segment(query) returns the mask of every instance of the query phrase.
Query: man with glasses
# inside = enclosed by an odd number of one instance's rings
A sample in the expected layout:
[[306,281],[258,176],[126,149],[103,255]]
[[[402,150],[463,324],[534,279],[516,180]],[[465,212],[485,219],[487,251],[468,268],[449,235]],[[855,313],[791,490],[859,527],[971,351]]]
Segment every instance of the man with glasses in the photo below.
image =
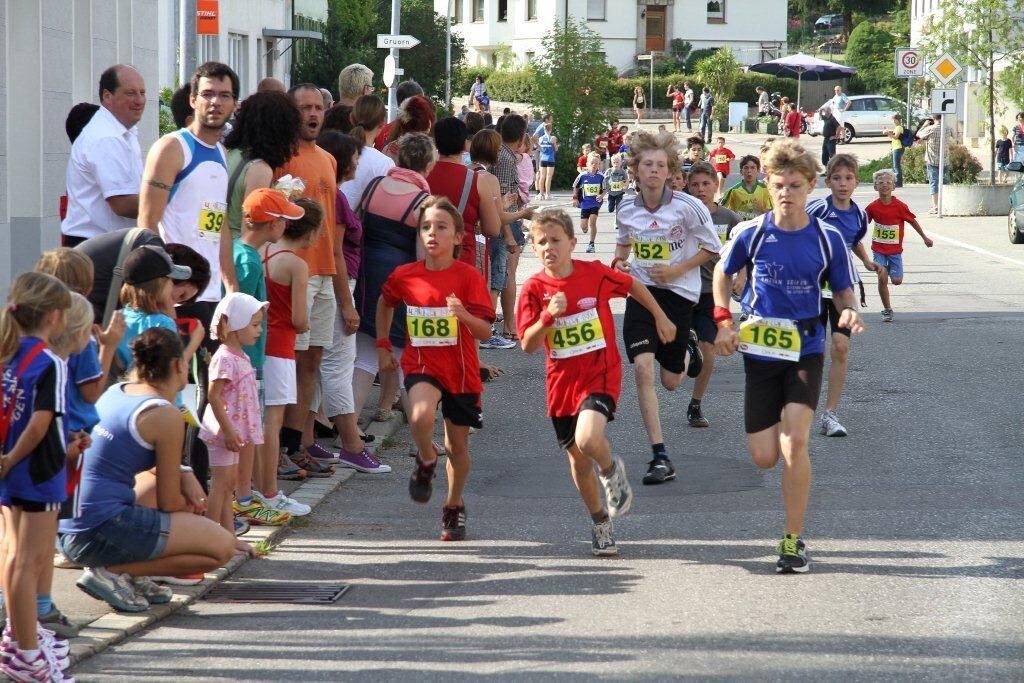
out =
[[339,98],[336,104],[352,107],[360,96],[373,93],[373,71],[362,64],[356,63],[348,66],[341,70],[338,77],[338,90]]
[[[143,173],[139,204],[138,226],[158,232],[166,244],[181,244],[191,247],[209,262],[210,281],[195,303],[177,308],[177,317],[198,319],[206,329],[205,347],[212,352],[217,346],[209,340],[210,322],[215,308],[221,297],[221,284],[229,292],[237,290],[231,235],[226,222],[228,176],[225,150],[220,141],[223,130],[234,110],[239,93],[239,78],[228,65],[216,62],[206,62],[197,69],[191,80],[190,103],[195,111],[191,125],[161,137],[149,151]],[[197,438],[193,446],[192,463],[200,482],[205,480],[205,448]],[[200,389],[199,410],[204,409],[205,371],[196,379]]]

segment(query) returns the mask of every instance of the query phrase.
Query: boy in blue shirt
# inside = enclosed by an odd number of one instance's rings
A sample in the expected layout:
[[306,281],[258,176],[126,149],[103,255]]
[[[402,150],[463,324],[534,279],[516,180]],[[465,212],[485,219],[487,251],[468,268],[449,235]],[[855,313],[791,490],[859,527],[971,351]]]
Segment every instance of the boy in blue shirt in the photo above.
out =
[[[820,318],[823,273],[833,285],[833,300],[840,309],[838,327],[858,334],[864,331],[852,286],[855,276],[842,234],[835,228],[807,214],[806,199],[816,183],[818,164],[814,157],[794,140],[776,141],[764,156],[768,187],[775,209],[763,215],[737,225],[714,273],[714,320],[717,326],[716,352],[727,357],[739,349],[744,355],[745,387],[744,414],[748,449],[757,467],[772,468],[783,457],[782,489],[785,512],[784,536],[778,547],[777,573],[802,573],[809,570],[806,546],[800,537],[810,489],[811,472],[808,443],[822,380],[825,329]],[[744,269],[749,275],[745,304],[751,315],[736,328],[729,308],[733,276]]]
[[[832,193],[828,196],[808,203],[806,209],[809,215],[819,218],[839,230],[850,253],[856,255],[867,269],[874,272],[877,268],[862,241],[867,232],[868,220],[867,213],[852,200],[852,195],[859,182],[857,177],[858,163],[854,156],[845,153],[835,155],[827,164],[825,182]],[[839,311],[832,299],[832,288],[827,288],[823,291],[822,312],[822,323],[829,325],[831,331],[830,366],[826,404],[820,422],[821,434],[832,437],[847,436],[847,429],[838,421],[837,412],[847,374],[849,347],[849,331],[838,325]],[[854,282],[859,284],[861,280],[854,269]]]
[[595,253],[596,249],[595,244],[597,229],[597,221],[599,210],[604,199],[604,175],[599,170],[601,163],[600,155],[596,153],[590,153],[587,157],[587,169],[578,176],[573,185],[573,206],[581,208],[581,232],[589,233],[589,243],[586,249],[586,253]]

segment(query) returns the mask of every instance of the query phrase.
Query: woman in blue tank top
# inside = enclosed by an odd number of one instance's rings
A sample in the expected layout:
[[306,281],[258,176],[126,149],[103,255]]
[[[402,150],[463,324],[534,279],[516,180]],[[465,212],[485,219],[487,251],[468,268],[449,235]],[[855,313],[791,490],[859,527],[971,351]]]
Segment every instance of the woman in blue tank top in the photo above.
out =
[[[65,556],[87,568],[76,584],[85,592],[123,611],[144,611],[150,604],[169,601],[171,592],[156,587],[146,576],[181,584],[175,577],[204,572],[226,565],[233,553],[236,541],[230,533],[202,515],[206,505],[205,494],[190,469],[180,464],[185,425],[173,402],[177,393],[185,387],[187,368],[178,334],[163,328],[153,328],[140,335],[131,346],[135,365],[135,381],[114,385],[104,393],[96,405],[101,420],[93,430],[92,446],[85,452],[80,483],[74,499],[74,518],[60,522],[59,545]],[[135,577],[130,583],[123,573]]]

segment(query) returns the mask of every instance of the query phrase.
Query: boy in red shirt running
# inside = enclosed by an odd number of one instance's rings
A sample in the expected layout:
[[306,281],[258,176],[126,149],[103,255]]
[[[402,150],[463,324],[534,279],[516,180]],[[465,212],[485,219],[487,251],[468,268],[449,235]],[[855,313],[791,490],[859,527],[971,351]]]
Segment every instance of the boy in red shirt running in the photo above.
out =
[[400,362],[411,407],[410,430],[418,449],[417,464],[409,484],[410,498],[419,503],[429,502],[438,454],[431,442],[438,403],[445,421],[445,444],[447,451],[448,493],[442,513],[442,541],[464,540],[466,532],[466,510],[462,494],[470,466],[468,428],[482,428],[481,394],[482,390],[476,341],[489,339],[495,315],[487,286],[481,274],[473,267],[455,259],[465,228],[459,211],[445,197],[431,197],[423,202],[420,215],[419,236],[425,251],[425,259],[398,267],[385,282],[377,307],[378,353],[382,373],[396,367],[389,335],[394,309],[400,302],[407,305],[407,343]]
[[725,146],[725,137],[716,137],[716,147],[710,151],[710,160],[713,166],[719,175],[718,190],[717,194],[720,196],[724,191],[724,185],[730,172],[731,161],[735,158],[735,154]]
[[926,236],[916,217],[903,202],[892,195],[896,178],[894,170],[882,169],[873,174],[874,188],[880,196],[866,207],[866,212],[872,223],[872,251],[873,261],[877,266],[878,289],[883,306],[881,313],[883,322],[892,322],[893,316],[888,285],[890,279],[895,286],[902,284],[904,272],[902,256],[904,233],[904,223],[909,223],[921,237],[927,247],[933,247],[933,241]]
[[[604,431],[613,414],[620,394],[622,370],[609,300],[630,295],[653,315],[659,336],[664,344],[675,338],[676,330],[648,289],[627,274],[596,261],[578,261],[571,258],[576,242],[571,218],[562,210],[547,210],[536,214],[530,228],[534,250],[544,270],[528,279],[521,290],[516,317],[522,347],[528,354],[545,347],[547,408],[560,446],[568,452],[573,479],[592,518],[592,554],[599,556],[617,555],[610,518],[626,514],[632,505],[632,494],[622,459],[612,456]],[[608,509],[604,507],[594,469],[596,463]]]

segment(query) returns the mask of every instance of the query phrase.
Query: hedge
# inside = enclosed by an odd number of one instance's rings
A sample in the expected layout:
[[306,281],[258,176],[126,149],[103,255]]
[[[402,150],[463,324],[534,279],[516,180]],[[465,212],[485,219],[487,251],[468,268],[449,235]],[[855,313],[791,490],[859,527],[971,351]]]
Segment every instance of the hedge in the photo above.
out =
[[[946,163],[948,184],[976,184],[978,175],[983,167],[964,145],[954,144],[949,147]],[[905,150],[901,163],[904,183],[928,183],[924,160],[925,144],[918,144]],[[858,167],[858,178],[860,182],[871,183],[873,173],[879,169],[892,169],[892,157],[888,155]]]

